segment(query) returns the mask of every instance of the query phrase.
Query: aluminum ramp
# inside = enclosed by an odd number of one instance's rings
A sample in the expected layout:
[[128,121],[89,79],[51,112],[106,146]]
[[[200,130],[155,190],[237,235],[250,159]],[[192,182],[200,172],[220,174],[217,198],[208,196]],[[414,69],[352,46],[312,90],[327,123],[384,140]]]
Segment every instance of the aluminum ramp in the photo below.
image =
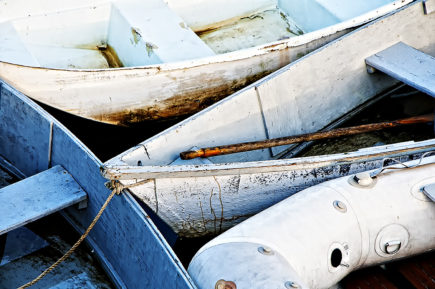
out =
[[378,70],[412,87],[433,97],[435,97],[435,58],[403,43],[404,42],[400,42],[367,58],[366,62],[369,73],[373,73]]

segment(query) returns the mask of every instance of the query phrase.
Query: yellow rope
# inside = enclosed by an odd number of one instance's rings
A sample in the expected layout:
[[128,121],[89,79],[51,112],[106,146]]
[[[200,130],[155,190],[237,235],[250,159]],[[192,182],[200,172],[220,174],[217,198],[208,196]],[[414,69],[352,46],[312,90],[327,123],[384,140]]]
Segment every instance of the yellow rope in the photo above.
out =
[[115,194],[120,194],[124,187],[118,182],[112,180],[112,185],[113,189],[111,193],[108,197],[103,205],[89,226],[83,234],[75,244],[60,258],[53,264],[33,280],[17,288],[22,289],[27,288],[35,284],[39,281],[62,262],[70,256],[82,242],[85,239],[96,223]]

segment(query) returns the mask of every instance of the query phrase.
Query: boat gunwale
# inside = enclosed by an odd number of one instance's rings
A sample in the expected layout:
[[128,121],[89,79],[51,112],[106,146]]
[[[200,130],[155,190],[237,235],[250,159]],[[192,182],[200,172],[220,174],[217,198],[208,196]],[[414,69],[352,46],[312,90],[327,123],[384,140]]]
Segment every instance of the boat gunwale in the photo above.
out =
[[383,155],[389,154],[391,158],[391,153],[399,157],[404,154],[408,154],[412,152],[415,154],[428,151],[435,151],[435,138],[417,142],[411,141],[389,144],[384,146],[363,148],[356,151],[341,153],[276,160],[272,160],[208,164],[192,165],[162,165],[136,166],[111,164],[108,162],[101,167],[102,174],[105,178],[113,180],[124,180],[175,177],[173,178],[196,177],[201,177],[219,175],[248,174],[253,173],[267,173],[291,170],[306,169],[335,165],[343,165],[379,159]]
[[[116,73],[116,71],[144,69],[147,70],[156,70],[156,72],[168,71],[200,66],[215,63],[222,63],[246,59],[276,51],[303,45],[315,40],[366,24],[375,19],[387,16],[406,6],[412,2],[420,2],[423,0],[397,0],[390,3],[369,11],[356,17],[310,32],[297,36],[281,40],[271,42],[261,45],[221,54],[195,59],[172,62],[149,65],[141,66],[134,66],[111,68],[87,69],[74,69],[52,68],[37,66],[23,65],[0,60],[0,64],[7,64],[25,68],[49,70],[57,71],[89,73],[110,71]],[[15,19],[9,19],[8,21],[12,21]]]

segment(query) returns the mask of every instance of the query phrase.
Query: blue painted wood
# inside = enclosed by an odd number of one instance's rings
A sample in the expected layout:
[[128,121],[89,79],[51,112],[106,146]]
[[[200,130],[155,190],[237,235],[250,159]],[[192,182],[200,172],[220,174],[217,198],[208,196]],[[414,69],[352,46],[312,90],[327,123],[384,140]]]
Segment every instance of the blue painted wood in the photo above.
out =
[[[83,231],[90,223],[110,192],[104,185],[106,181],[100,174],[101,162],[78,140],[62,125],[26,97],[3,82],[1,91],[0,124],[0,153],[24,173],[45,170],[44,165],[48,165],[48,154],[49,124],[53,121],[53,134],[51,164],[64,167],[88,195],[88,208],[80,211],[72,207],[64,211],[64,215],[79,231]],[[94,250],[116,285],[120,288],[196,288],[186,271],[169,245],[147,215],[130,194],[124,193],[119,196],[115,196],[86,240]],[[17,127],[22,128],[17,132],[11,132]],[[34,124],[43,124],[42,129]],[[6,138],[9,143],[3,143]],[[26,159],[33,161],[22,162]],[[15,114],[17,118],[10,117]],[[40,143],[32,138],[42,141]]]
[[2,156],[0,154],[0,167],[5,170],[11,175],[18,179],[24,179],[26,176],[14,166],[10,163]]
[[4,86],[0,90],[1,95],[0,100],[0,154],[27,176],[31,176],[48,168],[49,133],[50,129],[50,122],[47,113],[35,110],[36,104],[31,105],[27,104],[24,100],[16,97],[13,91]]
[[435,97],[435,58],[409,46],[401,42],[396,44],[366,59],[366,64],[393,77],[423,92]]
[[3,207],[0,211],[0,235],[48,215],[80,202],[86,200],[86,194],[67,171],[60,166],[55,167],[0,189],[0,203]]

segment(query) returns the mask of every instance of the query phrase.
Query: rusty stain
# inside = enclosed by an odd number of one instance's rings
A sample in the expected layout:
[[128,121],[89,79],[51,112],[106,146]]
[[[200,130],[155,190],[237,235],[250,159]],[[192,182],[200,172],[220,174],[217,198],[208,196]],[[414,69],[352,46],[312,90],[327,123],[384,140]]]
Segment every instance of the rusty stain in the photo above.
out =
[[146,49],[148,57],[149,57],[153,54],[155,49],[158,49],[158,46],[149,42],[146,42],[145,45],[146,45]]
[[223,279],[221,279],[217,281],[215,285],[215,289],[237,289],[237,288],[236,284],[232,281],[227,281]]
[[222,193],[220,184],[217,180],[216,176],[213,176],[214,179],[218,186],[219,192],[219,199],[221,207],[221,216],[220,221],[219,232],[222,232],[222,225],[224,217],[224,210],[222,198]]
[[203,35],[213,31],[217,30],[222,27],[230,25],[235,22],[235,21],[240,20],[240,16],[232,18],[220,22],[214,23],[210,25],[205,26],[195,29],[194,32],[200,37]]
[[107,62],[109,67],[112,68],[117,68],[122,67],[124,66],[113,47],[109,45],[103,45],[97,47],[101,54],[103,55]]
[[[266,43],[277,41],[281,39],[287,39],[291,37],[298,36],[300,29],[297,27],[293,20],[283,16],[284,14],[277,8],[275,8],[240,17],[224,23],[218,23],[196,32],[197,34],[215,53],[220,54],[265,44]],[[264,27],[269,27],[268,32],[265,32]]]
[[217,217],[213,208],[212,203],[213,192],[213,188],[212,188],[209,200],[209,204],[212,215],[213,213],[214,219],[214,233],[217,234],[217,226],[216,228]]
[[[212,87],[209,83],[202,82],[200,87],[195,87],[190,84],[190,89],[183,89],[183,79],[177,79],[178,90],[182,92],[157,104],[131,109],[118,110],[113,112],[108,112],[93,114],[83,113],[74,109],[65,109],[66,111],[80,115],[98,121],[109,123],[114,125],[127,126],[142,122],[159,120],[160,121],[169,121],[178,120],[194,113],[248,85],[255,81],[280,68],[292,61],[297,59],[303,53],[307,53],[332,40],[350,31],[350,29],[340,32],[333,36],[327,36],[309,43],[303,45],[292,47],[278,47],[274,50],[268,51],[268,62],[272,56],[280,62],[272,66],[266,71],[247,76],[241,79],[234,80],[232,83],[224,79],[213,79]],[[93,72],[86,74],[82,74],[76,77],[72,76],[67,82],[61,79],[56,79],[55,82],[63,86],[76,81],[89,83],[101,80],[109,81],[117,77],[103,71],[97,75]],[[139,73],[143,78],[143,74],[150,75],[162,71],[166,73],[159,65]],[[136,78],[138,74],[133,72],[125,76],[127,78]],[[187,67],[185,72],[188,72],[191,67]],[[33,68],[36,70],[43,68]]]
[[183,94],[175,95],[165,100],[158,104],[148,106],[133,110],[126,110],[107,114],[93,115],[91,118],[110,123],[123,126],[129,126],[140,122],[160,120],[161,121],[170,121],[185,117],[201,110],[231,94],[250,84],[274,71],[273,69],[248,76],[245,78],[236,80],[230,83],[222,82],[223,84],[216,86],[211,86],[206,82],[204,87],[195,88],[194,90],[187,91]]
[[132,40],[135,45],[137,45],[142,38],[141,34],[139,29],[137,28],[132,27],[131,30],[131,31],[133,38]]
[[[189,221],[187,220],[183,221],[182,228],[177,231],[178,235],[180,236],[192,238],[195,237],[201,237],[210,236],[208,237],[216,236],[216,233],[210,230],[207,230],[207,224],[215,221],[213,220],[203,218],[201,224],[203,227],[203,231],[199,230],[199,225],[196,225],[194,221]],[[247,214],[245,215],[233,216],[230,218],[225,218],[221,220],[226,223],[227,223],[225,227],[223,225],[223,232],[235,223],[234,222],[240,223],[245,220],[254,215],[255,214]],[[200,208],[202,213],[202,205],[200,201]]]
[[[99,114],[87,115],[85,117],[99,121],[122,126],[129,126],[137,123],[149,121],[168,121],[179,120],[200,110],[250,84],[306,54],[316,49],[322,45],[350,31],[350,28],[332,36],[326,36],[314,41],[300,46],[280,48],[280,44],[267,46],[266,49],[270,48],[269,57],[280,58],[279,63],[265,71],[247,76],[243,78],[235,80],[231,83],[226,80],[213,80],[213,86],[208,83],[203,83],[202,86],[192,88],[165,100],[158,104],[143,107],[135,109],[131,109]],[[97,78],[89,78],[85,75],[80,76],[82,81],[110,80],[112,77],[106,74],[99,74]],[[56,80],[56,82],[62,85],[66,85],[65,80]],[[159,71],[163,70],[159,65],[152,69]],[[184,86],[182,80],[178,80],[179,88]],[[125,76],[134,78],[138,74],[132,74]]]

